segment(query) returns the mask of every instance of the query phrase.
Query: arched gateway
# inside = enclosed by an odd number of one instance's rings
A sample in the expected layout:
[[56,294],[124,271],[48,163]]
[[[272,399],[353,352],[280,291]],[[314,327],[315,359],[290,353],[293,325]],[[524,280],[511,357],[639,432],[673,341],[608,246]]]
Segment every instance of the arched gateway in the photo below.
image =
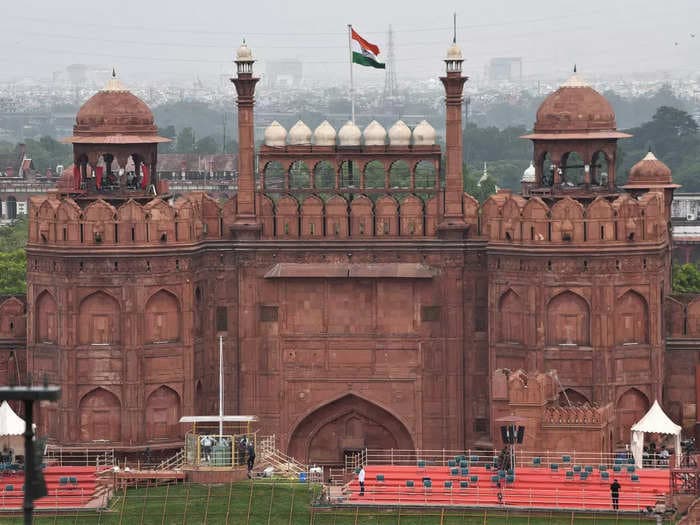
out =
[[343,463],[344,455],[364,448],[379,449],[414,449],[413,438],[404,424],[388,411],[370,402],[355,395],[347,395],[321,407],[309,414],[298,424],[291,437],[288,449],[290,455],[309,464],[339,465]]

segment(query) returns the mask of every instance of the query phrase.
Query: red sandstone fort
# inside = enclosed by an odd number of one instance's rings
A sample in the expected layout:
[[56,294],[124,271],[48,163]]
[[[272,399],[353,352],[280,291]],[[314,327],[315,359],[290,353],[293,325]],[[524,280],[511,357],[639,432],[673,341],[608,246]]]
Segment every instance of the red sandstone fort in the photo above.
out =
[[542,103],[529,138],[534,144],[533,166],[525,174],[521,195],[501,190],[482,205],[464,191],[462,172],[462,53],[455,43],[445,58],[446,132],[444,151],[436,142],[436,131],[425,121],[412,130],[399,120],[388,132],[374,121],[362,131],[351,121],[336,132],[326,121],[313,131],[301,122],[288,131],[273,122],[256,152],[253,135],[255,77],[252,52],[245,44],[238,50],[236,78],[240,152],[238,194],[222,203],[200,192],[172,199],[164,182],[156,180],[158,133],[150,109],[114,79],[79,110],[72,138],[75,167],[52,194],[31,198],[26,302],[13,297],[0,304],[0,383],[29,374],[61,385],[61,401],[40,408],[40,433],[61,444],[109,443],[113,448],[181,446],[180,416],[216,414],[218,399],[218,338],[223,335],[226,412],[258,415],[261,429],[276,436],[281,449],[305,462],[340,464],[345,451],[363,448],[462,448],[498,444],[498,418],[515,415],[527,419],[526,446],[539,449],[610,451],[629,440],[629,428],[658,398],[674,420],[691,431],[695,424],[695,374],[700,336],[700,299],[671,296],[669,211],[674,189],[669,169],[651,153],[632,168],[625,187],[616,186],[617,140],[628,136],[618,131],[612,106],[576,74]]

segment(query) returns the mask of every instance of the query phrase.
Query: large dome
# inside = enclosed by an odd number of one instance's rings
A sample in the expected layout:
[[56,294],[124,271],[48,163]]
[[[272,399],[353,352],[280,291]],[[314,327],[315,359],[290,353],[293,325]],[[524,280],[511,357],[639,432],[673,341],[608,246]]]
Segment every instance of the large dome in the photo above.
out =
[[615,115],[611,105],[603,96],[584,82],[578,75],[574,74],[571,78],[558,89],[547,97],[538,109],[534,129],[535,133],[543,133],[601,131],[610,131],[616,129]]
[[656,158],[650,150],[645,157],[634,165],[630,170],[627,182],[627,185],[658,185],[660,184],[665,185],[672,184],[672,178],[671,171],[666,164]]

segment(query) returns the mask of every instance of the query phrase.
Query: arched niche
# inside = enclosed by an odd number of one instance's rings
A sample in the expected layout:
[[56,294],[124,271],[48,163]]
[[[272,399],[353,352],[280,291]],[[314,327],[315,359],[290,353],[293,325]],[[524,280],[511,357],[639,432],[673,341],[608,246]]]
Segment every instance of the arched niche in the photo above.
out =
[[551,156],[548,152],[544,152],[538,164],[541,176],[541,185],[551,187],[554,183],[554,171],[555,167],[553,164]]
[[306,189],[311,188],[311,181],[310,170],[304,161],[298,160],[291,164],[289,171],[289,184],[291,189]]
[[318,197],[314,195],[309,195],[303,202],[301,206],[301,234],[302,238],[314,238],[323,236],[323,220],[324,208],[323,201]]
[[415,188],[434,188],[436,183],[436,172],[434,162],[423,160],[416,164],[414,172]]
[[145,412],[145,420],[146,438],[148,441],[177,439],[180,433],[179,428],[179,422],[181,410],[180,396],[173,389],[163,385],[152,392],[147,398]]
[[591,242],[595,242],[615,240],[614,210],[608,201],[602,197],[597,197],[588,207],[586,211],[588,229],[586,239]]
[[552,298],[547,305],[547,315],[546,340],[548,346],[590,346],[590,312],[588,304],[582,297],[570,291],[566,291]]
[[338,195],[333,195],[325,204],[326,237],[345,238],[348,236],[348,203],[344,198]]
[[524,309],[524,305],[520,296],[511,289],[510,289],[501,296],[498,306],[499,315],[498,332],[498,341],[502,343],[521,344],[525,343]]
[[562,157],[562,162],[561,166],[562,172],[562,188],[571,187],[583,185],[585,179],[584,162],[582,156],[577,152],[574,151],[565,153]]
[[567,197],[556,202],[551,209],[551,240],[554,242],[578,242],[584,240],[584,210],[581,203],[569,197]]
[[79,345],[103,345],[118,344],[120,337],[120,307],[116,299],[102,291],[98,291],[88,296],[81,301],[79,308],[78,333]]
[[285,168],[280,162],[272,161],[266,164],[263,171],[264,179],[264,189],[267,191],[282,191],[285,187]]
[[288,454],[308,464],[313,463],[343,465],[345,454],[356,452],[365,448],[389,450],[394,449],[414,450],[414,443],[410,433],[403,423],[395,416],[381,407],[356,395],[348,394],[315,410],[300,421],[292,433],[288,449]]
[[605,152],[598,150],[592,155],[592,161],[590,166],[591,184],[595,186],[607,186],[609,175],[609,166],[610,160]]
[[166,343],[179,341],[180,337],[180,327],[181,323],[180,314],[180,304],[176,296],[171,292],[164,290],[160,290],[149,298],[146,304],[145,311],[145,341],[148,343]]
[[293,196],[285,195],[277,201],[276,212],[276,236],[279,238],[299,238],[299,207],[298,202]]
[[396,200],[392,197],[388,195],[384,195],[377,200],[375,206],[375,236],[394,236],[398,235],[398,206]]
[[645,344],[649,342],[648,335],[648,308],[647,301],[637,292],[630,290],[617,299],[615,307],[615,343],[618,345]]
[[373,226],[374,218],[372,201],[366,195],[361,195],[352,200],[350,207],[350,222],[351,226],[350,231],[352,237],[373,237]]
[[373,160],[366,164],[364,171],[364,189],[380,189],[385,188],[386,177],[384,166],[379,160]]
[[362,170],[358,162],[354,161],[344,161],[341,163],[340,174],[340,186],[344,188],[359,188],[360,186]]
[[617,438],[619,442],[626,443],[630,443],[630,428],[649,410],[650,404],[646,395],[636,388],[630,388],[621,395],[616,404]]
[[96,388],[88,393],[80,400],[79,407],[80,429],[80,442],[101,441],[120,442],[121,412],[121,405],[119,399],[112,393],[102,388]]
[[558,398],[560,406],[569,406],[569,402],[573,406],[580,406],[590,404],[589,399],[583,394],[571,388],[568,388],[563,391],[559,393],[559,398]]
[[318,189],[334,189],[336,184],[336,175],[334,165],[328,161],[320,161],[315,165],[313,170],[314,176],[314,187]]
[[56,344],[58,342],[57,325],[57,305],[55,300],[51,294],[47,291],[43,291],[36,300],[34,325],[35,329],[36,341],[38,343]]
[[549,208],[539,197],[530,197],[524,207],[522,213],[523,228],[522,235],[525,240],[539,242],[544,242],[548,240],[549,236],[548,220]]
[[423,204],[420,198],[413,195],[409,195],[400,203],[400,232],[402,236],[420,236],[424,235],[423,224]]
[[24,303],[15,297],[11,297],[0,303],[0,337],[5,337],[12,338],[24,336],[26,331],[25,313],[25,308]]
[[404,188],[406,189],[411,187],[411,171],[409,166],[404,160],[399,160],[392,163],[389,170],[389,187],[393,189]]

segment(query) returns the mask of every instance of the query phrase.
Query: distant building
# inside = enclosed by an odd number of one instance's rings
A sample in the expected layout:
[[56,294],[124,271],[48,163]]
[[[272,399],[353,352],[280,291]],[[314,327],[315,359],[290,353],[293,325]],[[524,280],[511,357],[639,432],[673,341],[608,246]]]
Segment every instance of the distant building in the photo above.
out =
[[268,87],[274,88],[281,87],[294,87],[300,85],[302,78],[302,61],[294,59],[278,60],[266,61],[266,78]]
[[490,60],[487,71],[487,75],[490,82],[517,81],[522,79],[522,57],[497,57]]

